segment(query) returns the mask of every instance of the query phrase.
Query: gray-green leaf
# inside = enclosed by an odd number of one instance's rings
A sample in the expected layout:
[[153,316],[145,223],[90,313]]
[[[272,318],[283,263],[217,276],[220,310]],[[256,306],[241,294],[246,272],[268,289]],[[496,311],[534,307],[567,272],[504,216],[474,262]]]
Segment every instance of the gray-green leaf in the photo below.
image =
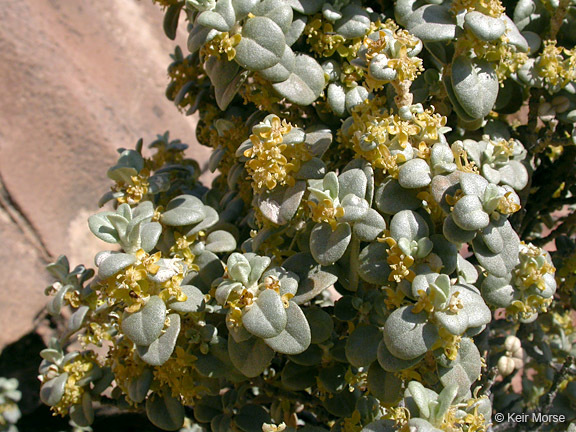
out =
[[239,343],[235,342],[233,338],[228,338],[228,347],[230,359],[236,368],[246,376],[250,378],[260,375],[268,365],[274,356],[274,351],[263,342],[262,339],[252,338]]
[[255,17],[247,20],[242,29],[242,38],[240,42],[236,47],[236,55],[235,60],[243,67],[247,69],[256,71],[272,67],[280,61],[286,47],[285,38],[282,29],[272,19],[265,17]]
[[293,355],[301,353],[307,349],[311,342],[311,335],[309,325],[304,314],[298,305],[290,300],[288,309],[286,309],[287,319],[286,327],[278,336],[264,340],[266,344],[275,351],[284,354]]
[[271,338],[279,335],[285,329],[287,322],[287,314],[280,296],[277,292],[271,289],[266,289],[258,295],[256,300],[243,315],[242,320],[244,327],[252,334],[260,338]]
[[180,332],[181,322],[179,314],[170,314],[168,317],[170,321],[170,325],[162,335],[148,346],[137,346],[137,351],[141,359],[152,366],[159,366],[165,363],[171,356]]
[[334,232],[328,223],[320,223],[315,225],[311,232],[310,241],[310,250],[315,260],[320,264],[326,266],[333,264],[343,256],[351,239],[351,226],[347,223],[338,224]]
[[295,58],[294,69],[287,80],[272,84],[273,88],[282,96],[294,103],[305,106],[309,105],[319,97],[325,86],[326,82],[323,70],[316,60],[309,56],[304,54],[298,54]]
[[159,338],[163,328],[166,315],[166,306],[160,297],[152,295],[144,307],[140,310],[131,314],[125,314],[123,318],[121,328],[125,335],[131,340],[138,345],[147,346]]
[[161,396],[156,393],[151,395],[146,401],[146,412],[149,419],[154,425],[164,430],[173,431],[180,429],[184,421],[185,411],[180,401],[172,396],[169,389],[164,389]]

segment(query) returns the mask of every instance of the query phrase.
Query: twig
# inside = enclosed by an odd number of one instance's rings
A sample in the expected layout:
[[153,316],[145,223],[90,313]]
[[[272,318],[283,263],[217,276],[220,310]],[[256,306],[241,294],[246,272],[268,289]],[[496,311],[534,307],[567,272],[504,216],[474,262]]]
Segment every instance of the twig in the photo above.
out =
[[558,32],[563,24],[563,21],[568,12],[568,8],[571,0],[560,0],[559,5],[555,12],[550,21],[550,25],[549,38],[551,40],[555,40]]
[[565,380],[567,376],[571,374],[570,368],[575,364],[574,362],[575,360],[573,356],[568,356],[559,371],[555,373],[551,387],[548,393],[543,396],[545,403],[544,407],[540,411],[541,413],[546,414],[550,412],[553,406],[554,401],[557,396],[559,389],[560,384]]

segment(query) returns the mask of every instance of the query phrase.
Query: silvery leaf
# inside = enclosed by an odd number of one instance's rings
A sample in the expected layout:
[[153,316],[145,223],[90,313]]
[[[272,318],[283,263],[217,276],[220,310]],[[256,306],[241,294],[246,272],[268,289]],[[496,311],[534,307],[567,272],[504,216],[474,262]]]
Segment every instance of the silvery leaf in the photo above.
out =
[[403,210],[415,210],[420,206],[422,201],[416,197],[417,191],[404,189],[399,184],[397,180],[393,179],[388,179],[388,180],[379,185],[375,194],[375,202],[377,209],[386,214],[395,214]]
[[311,337],[310,328],[305,316],[299,306],[290,300],[288,309],[286,309],[287,321],[285,329],[277,336],[263,340],[267,345],[275,351],[284,354],[293,355],[301,353],[307,349],[311,342]]
[[295,55],[290,47],[286,46],[283,54],[278,63],[271,67],[260,71],[259,72],[262,77],[271,82],[282,82],[288,79],[290,75],[294,70],[295,64]]
[[466,195],[461,198],[458,201],[454,206],[452,213],[452,217],[455,224],[462,229],[469,231],[474,231],[485,228],[490,224],[490,217],[483,209],[482,203],[478,197],[474,195]]
[[92,400],[90,396],[89,392],[83,392],[82,399],[80,404],[75,404],[70,407],[70,417],[75,424],[81,427],[88,427],[93,423],[94,419],[94,412],[92,404]]
[[271,289],[264,289],[258,296],[252,305],[245,308],[242,318],[242,322],[247,331],[260,338],[271,338],[279,335],[285,329],[287,322],[287,314],[282,300],[279,294],[275,291]]
[[388,348],[383,338],[378,347],[378,353],[377,353],[379,365],[387,372],[398,372],[403,370],[408,369],[420,362],[424,356],[424,355],[419,356],[412,359],[408,360],[401,359],[393,355]]
[[282,29],[272,19],[265,17],[255,17],[247,20],[242,29],[242,39],[236,47],[236,54],[235,58],[236,62],[246,69],[251,70],[262,70],[272,67],[280,61],[286,47],[285,38]]
[[131,340],[138,345],[150,345],[153,341],[157,340],[161,333],[163,328],[166,315],[166,307],[163,301],[157,296],[152,296],[144,306],[138,311],[130,314],[125,313],[123,317],[121,327],[124,334]]
[[[420,313],[416,314],[412,312],[413,306],[406,306],[395,310],[387,319],[383,329],[384,340],[389,351],[395,356],[401,359],[410,360],[418,357],[426,353],[436,341],[438,337],[437,330],[435,326],[427,322],[428,318],[426,313]],[[400,334],[403,335],[400,339],[396,336]]]
[[269,18],[279,26],[285,34],[289,31],[293,20],[293,9],[287,3],[280,3],[275,0],[265,0],[257,4],[251,11],[255,16],[264,16]]
[[405,238],[409,240],[418,240],[421,238],[429,236],[429,229],[428,225],[422,216],[415,212],[410,210],[403,210],[396,214],[395,214],[390,223],[390,234],[394,239],[398,240],[401,238]]
[[232,251],[236,249],[236,240],[232,234],[226,231],[222,230],[212,231],[207,237],[206,240],[206,250],[216,253],[224,252],[228,252]]
[[388,283],[388,278],[390,274],[390,268],[386,261],[387,255],[388,245],[382,243],[374,242],[367,245],[361,252],[358,258],[359,263],[358,274],[364,280],[369,283],[377,285],[384,285]]
[[452,76],[451,78],[453,91],[460,105],[471,118],[476,119],[481,119],[488,115],[493,108],[498,95],[499,83],[493,67],[488,62],[481,60],[472,60],[464,56],[459,56],[454,61],[452,65]]
[[227,32],[231,30],[236,21],[236,16],[231,0],[217,0],[215,9],[213,11],[209,10],[201,12],[197,19],[197,24],[223,32]]
[[197,288],[193,286],[189,285],[182,285],[180,288],[187,298],[185,301],[174,301],[169,304],[170,309],[177,312],[181,313],[200,312],[205,306],[205,301],[204,294]]
[[113,224],[109,221],[108,216],[114,215],[114,212],[101,212],[94,215],[90,216],[88,221],[89,227],[93,234],[100,239],[108,243],[116,243],[120,241],[120,237],[116,229]]
[[166,207],[166,211],[161,216],[161,222],[166,225],[173,226],[184,226],[198,223],[204,218],[206,214],[203,203],[197,198],[191,195],[180,195],[170,201]]
[[359,326],[351,333],[346,342],[346,356],[351,365],[358,367],[366,367],[368,366],[377,359],[378,345],[382,339],[382,335],[377,326],[369,325],[362,325],[364,326]]
[[135,256],[130,254],[120,253],[114,253],[106,256],[99,266],[98,273],[99,277],[103,279],[107,279],[108,277],[112,276],[125,268],[133,264],[137,261]]
[[305,15],[311,15],[316,13],[320,11],[322,6],[324,2],[321,0],[287,0],[287,2],[295,11]]
[[420,39],[425,42],[440,42],[449,41],[457,37],[459,32],[454,18],[450,11],[446,6],[434,5],[425,5],[415,10],[406,20],[406,26],[409,31]]
[[361,169],[356,168],[347,170],[338,176],[338,184],[339,186],[337,194],[340,200],[344,200],[347,195],[352,194],[364,199],[366,195],[368,181],[366,175]]
[[57,404],[62,398],[64,394],[65,388],[68,378],[68,373],[64,373],[57,376],[57,377],[43,383],[40,392],[40,398],[45,405],[53,406]]
[[148,393],[151,384],[153,380],[153,371],[149,368],[145,368],[139,375],[129,380],[127,388],[128,392],[128,396],[133,402],[140,403],[144,401]]
[[351,39],[364,36],[368,31],[370,27],[370,17],[363,7],[353,3],[351,3],[342,9],[342,18],[337,21],[334,26],[334,31],[348,39]]
[[405,162],[400,168],[398,178],[398,182],[402,188],[415,189],[424,187],[429,185],[431,181],[431,174],[430,167],[426,161],[422,159],[416,158]]
[[278,188],[271,192],[257,196],[258,205],[264,216],[272,222],[278,225],[283,225],[287,223],[292,219],[299,207],[306,188],[306,183],[303,181],[297,181],[294,186]]
[[[309,56],[304,54],[296,54],[294,69],[287,80],[271,84],[276,92],[291,102],[304,106],[309,105],[319,97],[325,86],[326,82],[323,70],[316,60]],[[268,35],[265,37],[272,37]]]
[[302,34],[306,26],[307,22],[307,17],[299,14],[295,14],[289,30],[285,34],[286,41],[286,45],[290,47],[297,41]]
[[157,243],[159,239],[162,232],[162,227],[160,223],[156,222],[148,222],[150,223],[143,224],[141,229],[140,236],[141,247],[145,252],[149,252],[153,250]]
[[374,209],[370,208],[360,220],[356,221],[353,225],[353,232],[356,238],[362,241],[372,241],[387,227],[384,218]]
[[346,93],[345,88],[342,84],[338,82],[334,82],[329,84],[327,91],[327,101],[329,105],[332,110],[337,116],[342,117],[346,114]]
[[283,264],[284,268],[297,274],[300,278],[297,295],[292,299],[295,303],[300,304],[307,302],[335,283],[339,278],[332,272],[322,270],[310,254],[306,253],[298,253],[287,259]]
[[274,351],[264,343],[261,339],[255,338],[251,338],[245,341],[237,343],[233,338],[228,338],[228,348],[230,355],[230,359],[236,368],[246,376],[250,378],[255,377],[261,374],[269,364],[274,356]]
[[469,29],[475,35],[482,40],[490,42],[498,39],[503,35],[506,30],[506,25],[501,19],[492,17],[489,16],[477,11],[469,11],[465,16],[465,28]]
[[351,239],[351,228],[349,224],[345,223],[338,224],[334,232],[328,223],[317,223],[312,230],[310,238],[310,250],[315,260],[320,264],[326,266],[330,265],[342,258]]
[[148,346],[137,346],[137,352],[141,359],[152,366],[160,366],[168,360],[172,354],[180,331],[181,323],[180,316],[177,314],[171,314],[167,316],[171,324],[162,335]]

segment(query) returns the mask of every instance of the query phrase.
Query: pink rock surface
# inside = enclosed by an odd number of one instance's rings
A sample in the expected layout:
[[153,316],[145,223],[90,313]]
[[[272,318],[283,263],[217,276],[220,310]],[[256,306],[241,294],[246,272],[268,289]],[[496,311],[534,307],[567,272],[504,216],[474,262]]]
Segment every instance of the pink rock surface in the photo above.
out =
[[[32,329],[34,317],[47,301],[42,290],[51,281],[43,268],[48,260],[62,254],[68,255],[73,266],[80,263],[92,266],[92,256],[101,247],[89,232],[86,221],[88,215],[97,210],[96,201],[111,186],[105,172],[116,160],[118,147],[132,148],[141,136],[146,144],[165,131],[191,145],[190,154],[201,162],[206,161],[209,150],[194,143],[194,119],[185,117],[163,96],[167,80],[166,69],[175,45],[162,34],[162,11],[148,0],[18,0],[0,0],[0,185],[0,239],[2,243],[0,265],[0,347],[15,340]],[[176,41],[185,48],[185,30],[181,28]]]

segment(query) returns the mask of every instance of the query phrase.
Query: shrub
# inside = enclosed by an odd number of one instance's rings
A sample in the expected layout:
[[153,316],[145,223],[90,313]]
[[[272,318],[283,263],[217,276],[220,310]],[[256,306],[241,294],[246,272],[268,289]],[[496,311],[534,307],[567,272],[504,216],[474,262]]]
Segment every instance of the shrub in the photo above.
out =
[[[100,202],[113,201],[114,208],[89,217],[90,231],[112,246],[95,257],[96,273],[80,265],[72,270],[64,256],[48,268],[57,281],[48,289],[50,314],[72,307],[66,330],[41,355],[41,400],[82,427],[92,424],[95,406],[111,403],[123,409],[145,410],[151,422],[164,430],[253,431],[488,431],[495,411],[564,415],[555,423],[520,427],[565,430],[573,417],[576,397],[573,318],[576,247],[574,242],[576,79],[576,5],[567,0],[425,0],[373,1],[341,0],[156,0],[165,10],[164,31],[173,39],[182,13],[188,22],[188,56],[179,48],[173,53],[166,96],[183,112],[198,115],[197,140],[213,149],[208,167],[219,174],[208,189],[199,182],[199,165],[185,155],[186,145],[164,134],[151,143],[152,155],[146,157],[141,139],[134,150],[124,149],[107,175],[115,184]],[[79,351],[68,348],[74,340],[82,346]],[[491,430],[513,427],[508,421]]]

